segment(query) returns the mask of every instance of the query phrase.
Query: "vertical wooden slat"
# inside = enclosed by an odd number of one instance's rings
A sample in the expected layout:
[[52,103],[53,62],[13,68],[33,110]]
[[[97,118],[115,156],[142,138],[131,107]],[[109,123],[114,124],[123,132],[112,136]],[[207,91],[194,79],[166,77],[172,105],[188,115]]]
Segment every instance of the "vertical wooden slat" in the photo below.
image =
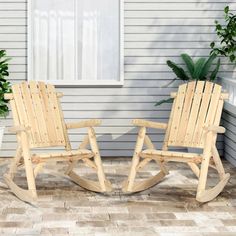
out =
[[[29,126],[29,123],[27,114],[25,109],[25,105],[23,100],[21,90],[19,85],[13,85],[12,88],[13,92],[13,96],[15,101],[16,106],[19,117],[20,124],[26,126],[24,127]],[[30,132],[30,137],[32,141],[33,139],[32,134]]]
[[54,121],[56,127],[56,131],[58,142],[62,143],[61,144],[61,145],[65,145],[65,139],[63,130],[63,126],[61,120],[60,112],[58,106],[58,102],[55,89],[53,85],[48,84],[47,87],[48,94],[50,102],[50,105],[53,111],[53,115]]
[[[214,122],[215,118],[218,107],[218,105],[221,93],[221,86],[216,84],[215,83],[213,90],[210,102],[208,111],[204,124],[204,126],[208,126],[215,123]],[[204,128],[201,135],[201,140],[200,142],[202,146],[205,142],[206,131]]]
[[192,139],[192,144],[201,145],[200,143],[201,137],[202,132],[205,120],[207,114],[207,110],[208,110],[211,97],[212,93],[213,85],[214,84],[210,82],[206,82],[204,92],[202,98],[201,106],[200,108],[198,117],[194,132]]
[[173,120],[173,117],[176,105],[176,97],[173,102],[173,103],[169,119],[168,124],[166,131],[166,133],[164,138],[163,147],[162,145],[162,150],[167,151],[168,149],[168,144],[170,133],[171,128]]
[[187,84],[184,84],[180,86],[178,91],[176,101],[175,108],[173,116],[173,121],[171,127],[169,139],[169,143],[171,144],[172,143],[174,144],[176,141],[177,136],[182,112],[183,110],[183,106],[186,93]]
[[[20,121],[18,112],[17,107],[15,101],[15,99],[11,99],[10,102],[11,109],[12,111],[12,115],[14,123],[15,126],[19,126],[20,125]],[[17,135],[17,140],[19,144],[20,142],[20,135],[19,133],[15,134]]]
[[32,99],[28,86],[29,85],[25,82],[24,82],[19,85],[22,92],[22,97],[24,101],[25,107],[28,117],[29,126],[31,127],[31,131],[33,139],[33,145],[36,145],[37,147],[37,143],[41,143],[41,141],[39,129],[40,129],[39,125],[37,121],[37,117],[34,110],[33,106]]
[[50,106],[50,100],[49,102],[48,92],[45,83],[41,82],[38,83],[38,84],[41,96],[41,101],[43,104],[43,108],[44,116],[47,128],[49,139],[51,145],[56,145],[58,144],[57,139],[56,130],[56,126],[54,122],[54,118],[53,111]]
[[218,126],[220,123],[222,112],[223,110],[224,100],[220,98],[218,103],[215,117],[214,121],[214,125]]
[[41,138],[41,144],[42,146],[49,145],[49,139],[47,129],[47,127],[43,113],[43,110],[41,101],[40,96],[39,89],[36,82],[32,81],[30,81],[29,84],[29,89],[31,93],[33,104],[34,102],[34,109],[40,129],[39,130]]
[[197,119],[199,110],[201,104],[202,94],[204,86],[204,82],[202,81],[198,81],[196,87],[194,96],[192,105],[188,123],[185,125],[187,126],[185,138],[183,145],[184,146],[191,146],[191,142],[194,130],[194,128],[196,124]]
[[16,105],[18,109],[17,109],[19,116],[20,123],[24,125],[27,125],[28,123],[27,115],[25,111],[24,104],[22,98],[21,91],[19,87],[19,85],[13,85],[12,87],[14,100],[15,100]]
[[186,124],[188,123],[189,117],[189,116],[191,109],[193,99],[195,90],[196,82],[194,81],[195,82],[190,82],[188,83],[185,98],[184,105],[182,113],[181,119],[178,130],[177,138],[176,143],[179,143],[179,145],[183,145],[185,137],[187,127]]
[[64,119],[64,117],[60,102],[58,98],[59,97],[56,97],[57,101],[58,107],[59,112],[62,125],[63,131],[65,142],[65,147],[67,151],[71,150],[71,145],[69,139],[68,133]]

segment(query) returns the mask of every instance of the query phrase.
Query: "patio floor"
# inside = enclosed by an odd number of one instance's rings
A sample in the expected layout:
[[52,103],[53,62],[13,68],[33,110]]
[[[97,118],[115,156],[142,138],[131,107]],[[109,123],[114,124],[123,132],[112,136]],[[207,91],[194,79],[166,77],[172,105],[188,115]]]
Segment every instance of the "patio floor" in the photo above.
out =
[[[37,179],[37,186],[39,195],[39,199],[35,207],[22,202],[9,192],[2,180],[2,175],[5,171],[9,160],[3,159],[0,162],[0,235],[79,235],[88,236],[97,235],[106,236],[110,235],[119,236],[119,235],[146,236],[152,235],[159,236],[208,236],[212,235],[217,236],[236,235],[236,169],[227,162],[223,162],[227,171],[231,173],[231,177],[230,182],[220,196],[213,201],[205,204],[198,203],[195,199],[196,186],[197,182],[193,174],[185,164],[179,164],[173,163],[169,165],[171,172],[162,183],[146,191],[130,195],[124,195],[119,191],[118,186],[126,177],[129,169],[130,159],[114,158],[104,158],[104,166],[108,177],[114,184],[115,192],[109,195],[96,194],[92,192],[85,191],[67,179],[62,173],[66,168],[66,164],[58,163],[55,168],[51,163]],[[154,164],[151,164],[139,174],[140,178],[147,177],[156,173]],[[86,174],[93,178],[95,176],[85,167],[80,164],[78,170],[82,175]],[[25,187],[25,178],[23,173],[17,178],[20,185]],[[213,170],[210,174],[209,185],[214,184],[216,175]]]

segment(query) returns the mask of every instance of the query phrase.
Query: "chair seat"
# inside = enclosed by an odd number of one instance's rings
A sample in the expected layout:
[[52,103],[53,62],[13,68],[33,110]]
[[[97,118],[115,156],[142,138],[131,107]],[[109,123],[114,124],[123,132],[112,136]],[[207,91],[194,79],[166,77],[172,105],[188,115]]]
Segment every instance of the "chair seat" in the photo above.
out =
[[140,155],[141,157],[143,153],[144,154],[146,158],[146,154],[147,155],[153,156],[152,155],[164,157],[183,157],[188,158],[199,157],[202,155],[195,153],[190,153],[180,152],[166,151],[151,149],[147,149],[143,151],[142,151]]
[[61,152],[55,153],[39,154],[34,154],[32,155],[32,159],[35,158],[68,158],[66,157],[70,158],[82,156],[89,156],[93,157],[94,155],[95,154],[91,151],[86,149],[78,149],[80,150],[68,151]]

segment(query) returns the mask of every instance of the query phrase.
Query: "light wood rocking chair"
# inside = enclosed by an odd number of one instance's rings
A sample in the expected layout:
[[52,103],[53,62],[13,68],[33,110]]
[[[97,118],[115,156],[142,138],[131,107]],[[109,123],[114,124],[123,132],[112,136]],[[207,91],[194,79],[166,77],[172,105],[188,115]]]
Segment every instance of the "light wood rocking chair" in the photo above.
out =
[[[74,123],[65,123],[59,100],[63,95],[62,93],[57,93],[53,85],[33,81],[28,83],[24,82],[20,84],[12,85],[12,94],[6,94],[5,98],[10,100],[10,103],[15,126],[9,129],[17,134],[18,146],[16,155],[11,164],[8,172],[4,176],[6,182],[10,189],[17,197],[26,202],[32,202],[37,200],[37,194],[35,182],[36,177],[46,162],[57,161],[67,161],[69,164],[66,174],[70,176],[73,181],[82,187],[95,192],[108,192],[112,190],[111,183],[105,178],[94,129],[91,127],[100,125],[100,120],[91,120]],[[97,173],[99,182],[97,182],[79,177],[73,170],[76,164],[80,160],[84,161],[86,165],[94,169]],[[71,150],[71,145],[68,136],[67,129],[87,128],[89,133],[85,137],[77,150]],[[28,190],[23,189],[14,183],[14,177],[17,169],[24,164],[27,180]],[[60,147],[65,147],[65,151],[56,153],[49,153],[43,154],[31,153],[33,148],[37,148]],[[90,144],[91,150],[85,149]]]
[[[222,93],[222,86],[209,82],[200,81],[198,82],[190,82],[179,86],[178,92],[171,94],[174,100],[168,124],[152,122],[138,119],[133,120],[133,124],[140,127],[136,145],[132,161],[132,164],[128,179],[123,184],[123,192],[129,193],[142,191],[155,185],[159,182],[168,174],[168,170],[164,164],[171,161],[187,163],[199,180],[197,189],[196,200],[200,202],[206,202],[215,198],[223,189],[231,175],[225,173],[216,145],[217,133],[224,133],[225,129],[220,126],[219,127],[224,100],[228,98],[228,94]],[[136,173],[152,160],[156,161],[160,168],[160,172],[155,176],[143,181],[135,182]],[[152,142],[146,132],[146,128],[165,129],[166,133],[162,150],[156,150]],[[210,189],[206,189],[207,177],[209,167],[216,169],[219,175],[219,181],[217,185]],[[168,151],[168,147],[186,147],[203,148],[203,154],[178,152]],[[144,144],[148,149],[143,150]]]

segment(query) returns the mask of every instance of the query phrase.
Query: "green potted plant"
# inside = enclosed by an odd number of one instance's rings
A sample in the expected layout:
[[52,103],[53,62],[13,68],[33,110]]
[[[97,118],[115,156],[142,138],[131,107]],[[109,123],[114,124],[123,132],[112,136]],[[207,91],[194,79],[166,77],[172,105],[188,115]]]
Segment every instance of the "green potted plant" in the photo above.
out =
[[218,55],[224,56],[228,58],[229,58],[230,62],[235,63],[236,63],[236,14],[234,14],[230,11],[229,6],[226,6],[224,10],[225,15],[224,18],[224,25],[220,24],[216,19],[215,24],[215,30],[220,41],[220,43],[211,42],[210,46],[212,49],[212,53],[216,53]]
[[[193,80],[199,80],[203,81],[206,80],[215,81],[220,65],[220,59],[218,59],[216,64],[215,65],[213,64],[216,59],[217,55],[214,53],[207,58],[202,57],[195,60],[192,58],[187,54],[181,54],[181,57],[185,65],[186,66],[182,67],[173,62],[169,60],[168,59],[167,64],[172,70],[175,73],[176,77],[173,81],[177,79],[179,79],[185,82],[187,82]],[[172,98],[168,98],[157,102],[155,105],[157,106],[160,105],[164,103],[169,103],[173,101],[173,99]]]
[[[175,73],[176,77],[174,80],[179,79],[185,82],[196,80],[206,81],[207,80],[211,81],[215,81],[220,65],[220,59],[217,60],[216,64],[213,64],[217,57],[218,56],[214,53],[207,58],[198,58],[196,61],[187,54],[181,54],[181,57],[185,65],[186,66],[182,67],[173,62],[169,60],[168,59],[167,64],[172,70]],[[173,98],[167,98],[169,99],[162,100],[156,103],[156,106],[160,105],[164,103],[169,103],[173,101]],[[192,153],[202,153],[201,149],[189,147],[188,151]]]
[[[10,59],[11,58],[7,57],[6,52],[5,50],[0,50],[0,117],[4,118],[8,115],[9,111],[8,105],[8,100],[5,99],[4,96],[5,93],[9,93],[11,92],[11,88],[10,81],[9,83],[6,79],[7,76],[9,76],[8,67],[8,62]],[[0,145],[1,147],[4,131],[4,126],[0,125]]]
[[219,42],[212,42],[210,45],[212,49],[212,53],[215,53],[223,57],[227,58],[229,62],[234,69],[230,68],[229,71],[233,71],[232,75],[232,78],[221,78],[221,82],[223,86],[229,94],[229,100],[225,102],[224,106],[223,119],[223,124],[226,129],[224,136],[224,157],[229,161],[235,166],[236,166],[236,121],[236,60],[236,15],[230,10],[227,5],[224,9],[224,20],[220,22],[215,20],[215,29],[217,36]]
[[228,58],[229,62],[233,65],[234,69],[233,74],[233,78],[221,78],[224,88],[228,91],[230,95],[229,102],[234,105],[236,105],[236,80],[235,82],[236,74],[236,14],[233,14],[230,10],[228,5],[224,9],[224,20],[221,24],[220,22],[216,20],[215,23],[215,29],[219,42],[217,43],[213,41],[210,45],[212,49],[212,53]]

